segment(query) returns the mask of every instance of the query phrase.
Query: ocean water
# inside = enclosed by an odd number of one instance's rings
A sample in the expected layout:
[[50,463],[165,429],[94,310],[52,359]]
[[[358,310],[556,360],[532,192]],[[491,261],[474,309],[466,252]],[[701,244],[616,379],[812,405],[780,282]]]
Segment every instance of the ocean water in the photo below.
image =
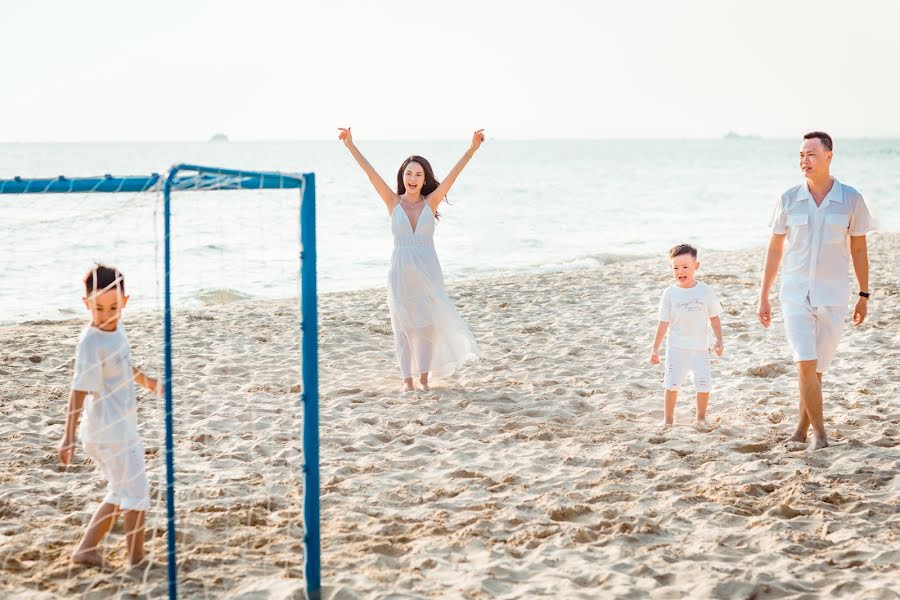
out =
[[[785,189],[800,182],[797,141],[748,139],[639,141],[497,141],[488,139],[457,181],[436,231],[436,244],[447,281],[605,265],[637,256],[659,256],[662,269],[667,248],[685,240],[705,249],[725,250],[764,246],[768,236],[767,225],[774,203]],[[392,247],[387,210],[344,147],[334,142],[0,144],[0,178],[144,174],[166,171],[173,163],[186,162],[236,168],[317,173],[319,289],[324,292],[384,286]],[[119,266],[127,277],[130,306],[142,310],[158,308],[162,302],[160,197],[152,194],[94,195],[0,196],[0,269],[0,324],[36,319],[64,319],[83,314],[81,277],[93,261],[102,260]],[[200,306],[242,299],[296,296],[298,216],[296,192],[257,192],[186,193],[175,196],[173,280],[176,306]],[[900,140],[839,140],[832,169],[836,177],[860,190],[876,211],[882,230],[900,231]],[[466,142],[369,142],[360,138],[356,144],[393,188],[399,163],[410,153],[428,157],[440,178],[466,149]]]

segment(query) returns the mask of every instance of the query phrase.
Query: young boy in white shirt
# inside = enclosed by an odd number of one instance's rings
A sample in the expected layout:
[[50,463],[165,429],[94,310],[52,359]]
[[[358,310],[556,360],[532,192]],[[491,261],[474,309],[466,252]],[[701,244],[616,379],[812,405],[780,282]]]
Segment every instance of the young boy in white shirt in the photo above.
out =
[[[163,388],[156,380],[146,376],[132,366],[128,339],[119,321],[127,300],[122,274],[115,268],[97,265],[88,272],[84,280],[86,292],[84,302],[91,314],[91,323],[83,331],[77,344],[73,383],[68,405],[64,435],[59,447],[59,457],[63,465],[70,464],[75,454],[76,428],[79,432],[86,454],[92,458],[108,482],[107,494],[93,516],[71,558],[73,563],[103,566],[103,557],[98,551],[99,543],[122,512],[124,516],[128,558],[131,565],[136,567],[143,559],[144,515],[150,506],[149,488],[144,465],[144,449],[137,427],[134,382],[159,395]],[[84,415],[79,430],[78,423],[83,411]]]
[[695,279],[700,265],[697,249],[687,244],[681,244],[670,249],[669,255],[675,283],[664,290],[659,304],[658,315],[658,325],[650,356],[650,364],[659,364],[659,348],[668,331],[666,359],[664,415],[666,426],[674,422],[674,412],[678,392],[688,372],[692,372],[697,404],[696,423],[704,423],[710,394],[712,388],[707,326],[707,321],[711,325],[716,338],[714,348],[717,355],[721,356],[724,350],[720,318],[722,310],[714,290],[708,285]]

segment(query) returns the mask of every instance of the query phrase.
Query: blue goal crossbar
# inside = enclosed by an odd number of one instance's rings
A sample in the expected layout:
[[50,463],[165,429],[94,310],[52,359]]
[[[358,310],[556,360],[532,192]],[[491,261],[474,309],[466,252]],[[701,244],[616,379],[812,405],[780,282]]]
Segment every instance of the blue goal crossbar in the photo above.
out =
[[167,178],[155,173],[149,176],[117,177],[106,175],[97,177],[25,179],[20,177],[0,180],[0,194],[95,193],[144,192],[162,189],[164,197],[164,251],[165,305],[164,310],[166,469],[168,590],[170,600],[177,598],[177,580],[174,483],[171,294],[170,266],[171,192],[190,191],[258,189],[301,189],[300,239],[301,245],[301,285],[302,385],[301,400],[303,408],[304,535],[306,588],[309,600],[318,600],[321,596],[320,510],[319,501],[318,370],[315,210],[315,177],[313,173],[293,174],[236,170],[187,164],[180,164],[170,168]]

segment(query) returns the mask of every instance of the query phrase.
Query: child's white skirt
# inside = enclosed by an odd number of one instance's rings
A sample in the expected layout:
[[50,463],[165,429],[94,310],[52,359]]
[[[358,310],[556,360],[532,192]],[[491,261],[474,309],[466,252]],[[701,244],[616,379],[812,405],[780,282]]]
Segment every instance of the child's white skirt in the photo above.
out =
[[695,350],[667,347],[664,385],[666,390],[678,391],[685,380],[688,373],[692,373],[695,390],[701,393],[708,393],[712,391],[711,378],[711,370],[709,354],[709,350]]
[[145,511],[150,508],[149,487],[144,464],[144,448],[140,439],[127,444],[84,443],[84,448],[87,455],[94,460],[108,483],[107,492],[103,502],[118,506],[122,510],[134,510]]

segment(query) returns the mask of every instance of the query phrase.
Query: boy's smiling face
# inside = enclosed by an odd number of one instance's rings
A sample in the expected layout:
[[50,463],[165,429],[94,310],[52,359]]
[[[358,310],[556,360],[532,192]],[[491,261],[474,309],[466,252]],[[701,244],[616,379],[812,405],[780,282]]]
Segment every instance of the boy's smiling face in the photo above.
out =
[[121,288],[117,287],[108,290],[92,292],[88,297],[83,298],[84,303],[91,313],[92,319],[92,325],[102,330],[111,332],[116,330],[118,321],[121,317],[121,312],[127,303],[129,297],[121,293]]
[[677,285],[683,288],[689,288],[695,286],[695,275],[700,265],[699,261],[689,253],[685,253],[672,258],[670,262]]

